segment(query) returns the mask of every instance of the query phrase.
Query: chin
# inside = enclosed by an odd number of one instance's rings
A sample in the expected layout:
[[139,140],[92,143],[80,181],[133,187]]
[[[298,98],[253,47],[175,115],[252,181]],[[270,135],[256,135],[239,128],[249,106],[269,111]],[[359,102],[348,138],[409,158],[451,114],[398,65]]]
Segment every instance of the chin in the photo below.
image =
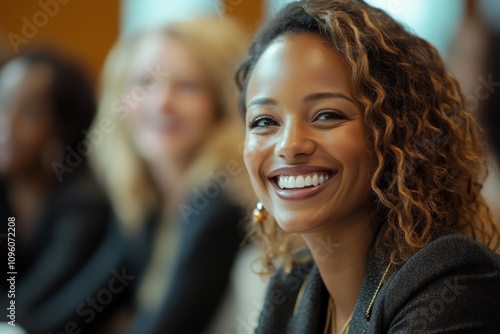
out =
[[310,215],[302,213],[303,214],[294,214],[292,211],[284,215],[280,214],[274,217],[277,223],[285,232],[289,233],[293,233],[304,234],[315,230],[324,224],[324,220],[319,219]]

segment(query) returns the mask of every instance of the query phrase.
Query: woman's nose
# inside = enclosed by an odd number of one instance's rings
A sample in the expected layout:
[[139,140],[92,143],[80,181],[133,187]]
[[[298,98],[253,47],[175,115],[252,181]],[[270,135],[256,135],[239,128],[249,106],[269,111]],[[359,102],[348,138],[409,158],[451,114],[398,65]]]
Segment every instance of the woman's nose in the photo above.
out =
[[281,132],[279,134],[280,137],[275,147],[275,155],[286,160],[291,161],[311,155],[315,150],[315,142],[311,139],[306,126],[302,125],[298,122],[294,121],[284,125]]
[[175,97],[175,93],[173,85],[169,84],[167,84],[163,87],[158,89],[161,89],[160,95],[158,98],[158,102],[160,105],[160,109],[162,113],[171,113],[173,109]]

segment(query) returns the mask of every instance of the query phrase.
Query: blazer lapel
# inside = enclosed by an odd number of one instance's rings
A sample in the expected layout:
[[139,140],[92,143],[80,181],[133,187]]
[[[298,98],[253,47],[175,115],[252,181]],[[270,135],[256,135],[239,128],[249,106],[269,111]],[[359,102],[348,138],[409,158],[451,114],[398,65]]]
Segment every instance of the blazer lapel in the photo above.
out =
[[[291,318],[288,328],[288,333],[298,333],[302,334],[315,333],[322,333],[322,328],[324,325],[329,295],[319,273],[317,266],[313,264],[309,276],[307,284],[305,284],[302,297],[298,303],[298,311],[296,315]],[[362,283],[360,292],[353,314],[348,334],[357,334],[366,333],[369,323],[369,317],[366,317],[366,312],[385,271],[387,264],[382,263],[375,257],[373,247],[370,251],[366,267],[365,277]]]
[[358,299],[354,311],[349,329],[348,334],[357,334],[366,333],[369,322],[369,317],[366,316],[366,312],[378,286],[382,278],[387,265],[382,263],[376,258],[372,246],[368,259],[366,269],[365,277],[363,281]]
[[319,327],[323,325],[324,319],[324,315],[326,311],[325,306],[325,292],[326,290],[320,276],[317,266],[313,265],[310,272],[307,284],[305,285],[303,295],[298,306],[298,312],[291,320],[289,327],[289,333],[298,333],[302,334],[311,333],[319,333]]

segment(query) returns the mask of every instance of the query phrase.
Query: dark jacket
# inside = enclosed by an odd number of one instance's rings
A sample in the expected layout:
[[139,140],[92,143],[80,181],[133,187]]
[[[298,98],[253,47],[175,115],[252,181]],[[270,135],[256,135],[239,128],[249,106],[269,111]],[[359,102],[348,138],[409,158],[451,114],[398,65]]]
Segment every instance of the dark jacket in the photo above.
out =
[[[191,333],[196,334],[204,332],[211,323],[213,317],[216,313],[225,294],[236,255],[242,244],[244,233],[242,222],[247,212],[233,202],[222,190],[217,196],[205,198],[205,204],[195,204],[196,197],[189,199],[184,203],[193,209],[192,214],[187,215],[181,223],[181,240],[171,283],[163,299],[162,305],[156,314],[140,309],[128,333],[140,334],[183,333]],[[147,235],[154,235],[154,232]]]
[[[22,326],[31,334],[63,331],[68,323],[73,321],[83,330],[86,323],[78,313],[78,306],[100,289],[100,285],[108,282],[112,267],[103,264],[114,252],[115,246],[96,262],[96,254],[100,254],[103,245],[107,243],[112,228],[108,223],[111,213],[111,208],[106,196],[86,167],[81,165],[72,175],[54,187],[45,200],[41,212],[36,218],[33,236],[28,239],[21,239],[20,228],[16,232],[16,269],[17,273],[15,298],[16,312],[16,323]],[[6,231],[7,217],[14,216],[6,193],[6,189],[0,180],[0,206],[1,232]],[[9,301],[5,290],[8,286],[2,282],[1,289],[0,304],[4,310]],[[4,249],[7,240],[3,238],[0,242],[1,254],[7,254]],[[102,273],[96,270],[105,267]]]
[[[500,257],[482,245],[462,235],[452,234],[436,239],[414,255],[407,263],[398,270],[389,274],[377,295],[370,315],[366,318],[365,313],[388,264],[378,262],[371,250],[369,257],[365,275],[349,329],[349,334],[374,333],[500,333]],[[315,264],[311,263],[304,265],[295,265],[291,274],[277,273],[271,282],[256,333],[323,333],[328,299],[328,294]],[[297,313],[293,317],[293,312],[299,291],[305,279],[309,274],[309,281],[305,287]]]

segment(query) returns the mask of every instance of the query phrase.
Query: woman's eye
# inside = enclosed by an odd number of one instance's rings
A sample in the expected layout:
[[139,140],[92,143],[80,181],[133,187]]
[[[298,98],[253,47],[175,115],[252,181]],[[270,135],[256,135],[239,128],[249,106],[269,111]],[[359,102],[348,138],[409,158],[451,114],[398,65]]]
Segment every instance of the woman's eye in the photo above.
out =
[[248,127],[251,129],[260,128],[266,128],[271,126],[275,126],[280,125],[274,119],[268,116],[260,116],[255,119],[249,123]]
[[328,111],[323,111],[317,114],[315,118],[314,117],[314,121],[321,121],[338,120],[342,120],[347,118],[342,112],[335,110],[326,110]]

